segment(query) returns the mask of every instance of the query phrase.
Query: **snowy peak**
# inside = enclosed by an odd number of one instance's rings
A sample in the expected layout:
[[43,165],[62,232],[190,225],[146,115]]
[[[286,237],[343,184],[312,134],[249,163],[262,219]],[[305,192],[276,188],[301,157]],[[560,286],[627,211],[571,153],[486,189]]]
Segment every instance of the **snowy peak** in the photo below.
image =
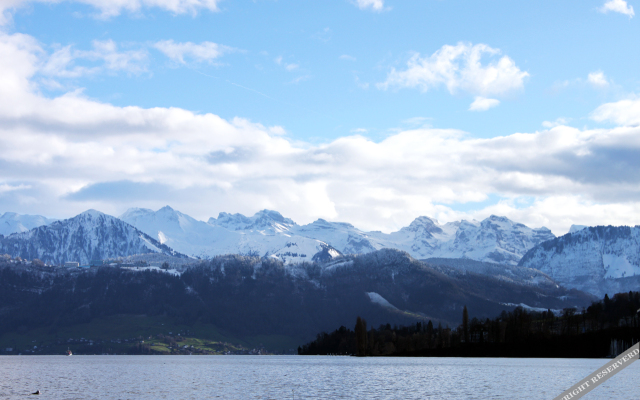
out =
[[521,257],[530,249],[541,242],[556,238],[547,228],[532,229],[520,223],[516,223],[505,217],[493,215],[478,223],[461,220],[453,239],[441,245],[438,250],[433,253],[433,257],[458,258],[467,258],[475,260],[513,265],[517,264]]
[[278,233],[287,231],[296,224],[293,220],[283,217],[279,212],[266,209],[258,212],[253,217],[247,217],[241,214],[229,214],[223,212],[219,214],[218,219],[210,218],[208,222],[209,224],[235,231],[257,231],[265,234],[272,235]]
[[118,218],[124,221],[131,219],[143,217],[154,213],[154,211],[150,209],[142,208],[130,208]]
[[217,254],[240,253],[233,246],[239,239],[239,235],[234,232],[230,232],[225,229],[199,221],[168,206],[166,206],[156,211],[145,209],[130,209],[119,218],[160,242],[182,253],[197,257],[210,257]]
[[582,230],[586,228],[588,228],[588,226],[582,225],[571,225],[569,232],[570,233],[574,233]]
[[435,234],[442,234],[443,230],[440,226],[437,221],[427,217],[422,216],[415,219],[408,227],[402,228],[402,230],[419,234],[423,236],[431,237]]
[[29,230],[40,226],[47,225],[55,221],[54,219],[50,219],[39,215],[23,215],[12,212],[6,212],[0,216],[0,235],[6,236],[15,233],[25,232]]

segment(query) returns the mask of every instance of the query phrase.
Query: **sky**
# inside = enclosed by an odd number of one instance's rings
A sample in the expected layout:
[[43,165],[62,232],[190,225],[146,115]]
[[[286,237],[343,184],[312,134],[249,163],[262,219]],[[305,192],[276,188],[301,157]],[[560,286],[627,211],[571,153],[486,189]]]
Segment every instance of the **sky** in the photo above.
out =
[[167,204],[202,221],[224,212],[248,214],[271,208],[303,225],[320,218],[351,223],[362,230],[394,231],[425,215],[444,222],[500,215],[533,227],[546,226],[559,236],[573,225],[640,225],[640,40],[635,0],[596,0],[519,2],[505,1],[480,2],[435,0],[0,0],[0,210],[65,219],[91,208],[117,216],[132,206],[157,209]]

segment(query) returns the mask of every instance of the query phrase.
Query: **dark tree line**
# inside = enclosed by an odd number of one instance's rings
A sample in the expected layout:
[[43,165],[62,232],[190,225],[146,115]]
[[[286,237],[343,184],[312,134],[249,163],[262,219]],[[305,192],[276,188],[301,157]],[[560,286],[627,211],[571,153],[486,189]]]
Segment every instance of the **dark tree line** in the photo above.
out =
[[456,328],[439,326],[435,329],[431,321],[400,327],[387,324],[366,331],[366,324],[359,317],[353,332],[343,326],[330,334],[320,333],[314,341],[299,348],[299,354],[311,355],[332,354],[349,354],[363,356],[461,356],[518,357],[605,357],[611,355],[612,343],[624,343],[628,347],[640,340],[640,292],[617,293],[611,299],[607,294],[603,300],[595,302],[586,309],[565,308],[557,315],[551,310],[541,312],[531,311],[518,307],[511,311],[504,311],[494,319],[469,319],[466,305],[463,310],[463,323]]

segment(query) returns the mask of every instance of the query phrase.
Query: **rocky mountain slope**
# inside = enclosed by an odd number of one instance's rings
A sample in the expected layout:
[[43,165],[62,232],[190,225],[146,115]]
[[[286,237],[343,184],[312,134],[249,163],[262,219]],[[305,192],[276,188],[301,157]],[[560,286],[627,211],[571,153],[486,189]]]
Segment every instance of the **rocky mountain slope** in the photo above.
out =
[[89,210],[73,218],[55,222],[21,233],[15,233],[0,239],[0,253],[6,253],[12,256],[17,256],[27,259],[40,259],[45,262],[55,264],[61,264],[67,261],[76,261],[83,265],[93,260],[99,260],[144,253],[162,253],[175,256],[183,256],[130,225],[117,218],[93,210]]
[[640,285],[640,226],[630,227],[597,226],[576,230],[561,237],[542,243],[528,251],[519,263],[520,266],[540,270],[567,287],[580,289],[602,297],[606,292],[610,294],[632,290],[637,290]]

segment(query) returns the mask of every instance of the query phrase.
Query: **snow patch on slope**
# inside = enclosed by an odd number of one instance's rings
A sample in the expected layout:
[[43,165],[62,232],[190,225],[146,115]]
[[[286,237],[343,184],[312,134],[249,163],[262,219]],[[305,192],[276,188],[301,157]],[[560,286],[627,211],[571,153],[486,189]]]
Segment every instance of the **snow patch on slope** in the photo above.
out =
[[398,310],[398,308],[394,306],[390,303],[383,297],[377,293],[373,292],[368,292],[366,293],[371,301],[372,302],[381,305],[382,307],[389,308],[394,310]]

